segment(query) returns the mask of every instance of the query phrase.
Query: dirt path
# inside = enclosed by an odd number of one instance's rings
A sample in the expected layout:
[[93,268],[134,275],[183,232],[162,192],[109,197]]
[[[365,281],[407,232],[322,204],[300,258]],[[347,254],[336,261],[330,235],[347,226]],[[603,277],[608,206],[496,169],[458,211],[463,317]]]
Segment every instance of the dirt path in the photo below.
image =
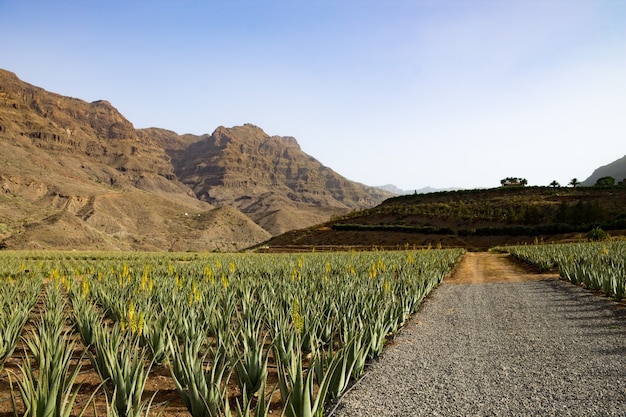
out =
[[503,255],[483,253],[468,253],[450,278],[445,280],[425,301],[420,310],[369,368],[365,377],[341,399],[334,411],[326,416],[338,417],[473,416],[591,416],[626,415],[626,315],[619,305],[562,280],[554,279],[554,274],[535,274]]
[[520,282],[545,279],[550,278],[559,279],[558,274],[539,274],[531,268],[514,259],[511,255],[486,252],[468,252],[463,258],[450,277],[445,280],[445,283],[464,284],[474,284],[504,282]]

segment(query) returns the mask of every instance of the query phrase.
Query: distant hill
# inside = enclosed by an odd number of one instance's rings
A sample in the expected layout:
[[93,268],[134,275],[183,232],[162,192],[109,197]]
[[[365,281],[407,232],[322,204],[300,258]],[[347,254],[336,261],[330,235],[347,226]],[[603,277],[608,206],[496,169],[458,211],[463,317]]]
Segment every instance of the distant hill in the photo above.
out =
[[597,180],[603,177],[609,176],[614,178],[618,182],[626,180],[626,156],[625,156],[607,165],[597,168],[587,179],[582,182],[582,185],[587,186],[592,186],[596,184]]
[[382,190],[387,191],[396,195],[419,194],[431,193],[443,191],[453,191],[460,189],[457,187],[451,187],[442,189],[434,188],[429,186],[417,189],[411,190],[404,190],[392,184],[386,184],[388,185],[377,186],[375,187]]
[[286,137],[269,137],[259,128],[249,125],[232,128],[219,128],[211,135],[182,135],[163,129],[155,128],[138,130],[106,100],[89,102],[49,92],[20,80],[11,72],[0,70],[0,248],[26,249],[166,250],[187,251],[238,250],[268,239],[271,235],[325,221],[332,216],[378,204],[391,194],[347,180],[301,151],[295,139]]
[[537,187],[502,187],[492,189],[468,190],[407,195],[394,197],[373,208],[357,211],[317,226],[301,230],[295,230],[273,238],[262,245],[270,250],[308,250],[327,247],[393,247],[397,248],[433,245],[464,247],[470,249],[487,249],[496,245],[524,243],[531,243],[537,240],[552,241],[585,239],[585,233],[596,227],[600,227],[615,235],[626,234],[626,187],[599,188],[595,187],[561,188]]

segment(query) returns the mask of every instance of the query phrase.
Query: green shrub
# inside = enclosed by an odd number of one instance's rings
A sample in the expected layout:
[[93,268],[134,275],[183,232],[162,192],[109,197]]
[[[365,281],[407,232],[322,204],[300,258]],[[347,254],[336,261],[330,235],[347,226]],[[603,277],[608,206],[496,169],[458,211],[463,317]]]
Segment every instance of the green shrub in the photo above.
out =
[[590,241],[602,241],[609,240],[611,237],[609,233],[598,227],[597,227],[587,232],[586,236],[589,242]]

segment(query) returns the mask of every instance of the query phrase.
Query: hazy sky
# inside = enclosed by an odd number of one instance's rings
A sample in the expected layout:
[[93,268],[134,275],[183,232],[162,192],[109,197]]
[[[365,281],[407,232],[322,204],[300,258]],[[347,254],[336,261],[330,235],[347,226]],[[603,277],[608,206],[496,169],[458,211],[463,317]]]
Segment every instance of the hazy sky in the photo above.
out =
[[0,67],[14,72],[23,80],[51,91],[89,101],[107,99],[138,128],[156,126],[182,133],[209,134],[217,127],[254,123],[270,135],[295,136],[304,151],[349,179],[372,185],[394,184],[405,189],[454,186],[468,188],[497,186],[504,176],[526,177],[530,185],[546,185],[554,179],[565,185],[574,177],[582,181],[596,168],[626,155],[626,0],[482,0],[176,0],[106,0],[0,0]]

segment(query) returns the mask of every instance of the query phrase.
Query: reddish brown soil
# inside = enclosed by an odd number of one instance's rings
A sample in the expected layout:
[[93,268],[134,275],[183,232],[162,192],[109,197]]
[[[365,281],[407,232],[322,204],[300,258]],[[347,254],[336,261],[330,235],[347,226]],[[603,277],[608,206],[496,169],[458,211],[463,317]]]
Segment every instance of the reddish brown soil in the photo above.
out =
[[558,279],[559,277],[558,273],[539,273],[529,266],[521,262],[516,260],[510,254],[504,254],[485,252],[467,252],[457,266],[452,274],[443,282],[450,284],[473,284],[503,282],[517,282],[533,280],[539,280],[551,278]]

